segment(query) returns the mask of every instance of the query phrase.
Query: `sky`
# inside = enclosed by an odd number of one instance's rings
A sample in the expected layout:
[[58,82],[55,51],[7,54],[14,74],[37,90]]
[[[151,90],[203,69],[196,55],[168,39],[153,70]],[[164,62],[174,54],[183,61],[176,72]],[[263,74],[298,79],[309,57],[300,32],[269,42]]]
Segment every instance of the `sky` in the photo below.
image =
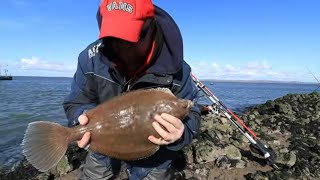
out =
[[[190,65],[194,74],[201,79],[238,80],[259,80],[317,82],[316,78],[320,80],[320,0],[218,0],[184,1],[152,0],[155,4],[166,10],[174,19],[178,25],[183,36],[184,48],[184,58]],[[1,0],[0,11],[0,65],[3,73],[3,69],[8,69],[10,74],[14,76],[39,76],[72,77],[75,72],[79,53],[98,38],[99,33],[95,15],[101,0],[48,0],[44,1],[34,0]]]

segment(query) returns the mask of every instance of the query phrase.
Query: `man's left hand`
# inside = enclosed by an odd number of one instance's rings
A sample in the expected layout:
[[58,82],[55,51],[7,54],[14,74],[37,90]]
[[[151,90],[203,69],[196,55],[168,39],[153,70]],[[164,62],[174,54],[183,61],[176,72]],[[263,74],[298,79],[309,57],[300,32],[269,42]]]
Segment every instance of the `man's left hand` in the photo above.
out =
[[167,145],[173,143],[179,139],[180,139],[183,134],[184,130],[184,125],[181,120],[173,116],[166,113],[161,113],[163,114],[159,115],[158,114],[154,116],[155,121],[152,124],[153,127],[158,133],[161,137],[157,138],[152,135],[148,137],[149,140],[155,144],[160,145]]

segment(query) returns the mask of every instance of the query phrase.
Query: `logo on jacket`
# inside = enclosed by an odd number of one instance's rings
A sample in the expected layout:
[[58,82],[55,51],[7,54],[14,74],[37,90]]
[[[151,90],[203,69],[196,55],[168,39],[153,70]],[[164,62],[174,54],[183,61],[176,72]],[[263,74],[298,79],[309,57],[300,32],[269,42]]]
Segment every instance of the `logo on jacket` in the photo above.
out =
[[95,45],[90,49],[88,51],[88,57],[91,58],[95,56],[99,51],[99,47],[100,47],[102,43],[98,43],[100,44]]
[[117,10],[121,10],[125,12],[127,12],[131,14],[133,11],[133,6],[131,4],[124,2],[118,2],[114,1],[112,2],[107,5],[107,9],[108,11]]

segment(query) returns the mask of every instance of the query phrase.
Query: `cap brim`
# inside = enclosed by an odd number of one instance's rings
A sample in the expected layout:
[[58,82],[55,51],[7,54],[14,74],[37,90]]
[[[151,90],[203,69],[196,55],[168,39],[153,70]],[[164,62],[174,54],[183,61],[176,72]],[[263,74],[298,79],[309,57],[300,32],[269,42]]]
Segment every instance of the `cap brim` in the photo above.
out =
[[112,18],[102,18],[102,22],[101,25],[99,38],[110,37],[114,37],[122,39],[127,41],[134,42],[138,42],[139,40],[140,33],[143,27],[145,21],[141,20],[129,20],[128,22],[128,19],[122,21],[120,20],[116,20],[116,21]]

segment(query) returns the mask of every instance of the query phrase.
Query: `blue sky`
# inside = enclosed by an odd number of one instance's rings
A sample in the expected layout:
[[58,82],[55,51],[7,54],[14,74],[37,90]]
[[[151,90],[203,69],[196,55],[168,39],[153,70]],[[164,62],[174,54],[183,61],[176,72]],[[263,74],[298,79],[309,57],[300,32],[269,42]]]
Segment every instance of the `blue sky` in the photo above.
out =
[[[320,0],[221,0],[183,1],[154,0],[153,2],[169,12],[179,25],[184,41],[184,53],[185,59],[192,67],[195,74],[200,78],[209,78],[227,80],[270,80],[316,82],[307,67],[320,79]],[[95,14],[99,4],[99,0],[81,0],[77,1],[65,0],[49,0],[45,1],[33,0],[1,0],[0,13],[0,65],[9,69],[10,73],[17,76],[25,75],[40,76],[73,76],[76,67],[78,54],[89,44],[98,38],[98,30],[95,18]]]

